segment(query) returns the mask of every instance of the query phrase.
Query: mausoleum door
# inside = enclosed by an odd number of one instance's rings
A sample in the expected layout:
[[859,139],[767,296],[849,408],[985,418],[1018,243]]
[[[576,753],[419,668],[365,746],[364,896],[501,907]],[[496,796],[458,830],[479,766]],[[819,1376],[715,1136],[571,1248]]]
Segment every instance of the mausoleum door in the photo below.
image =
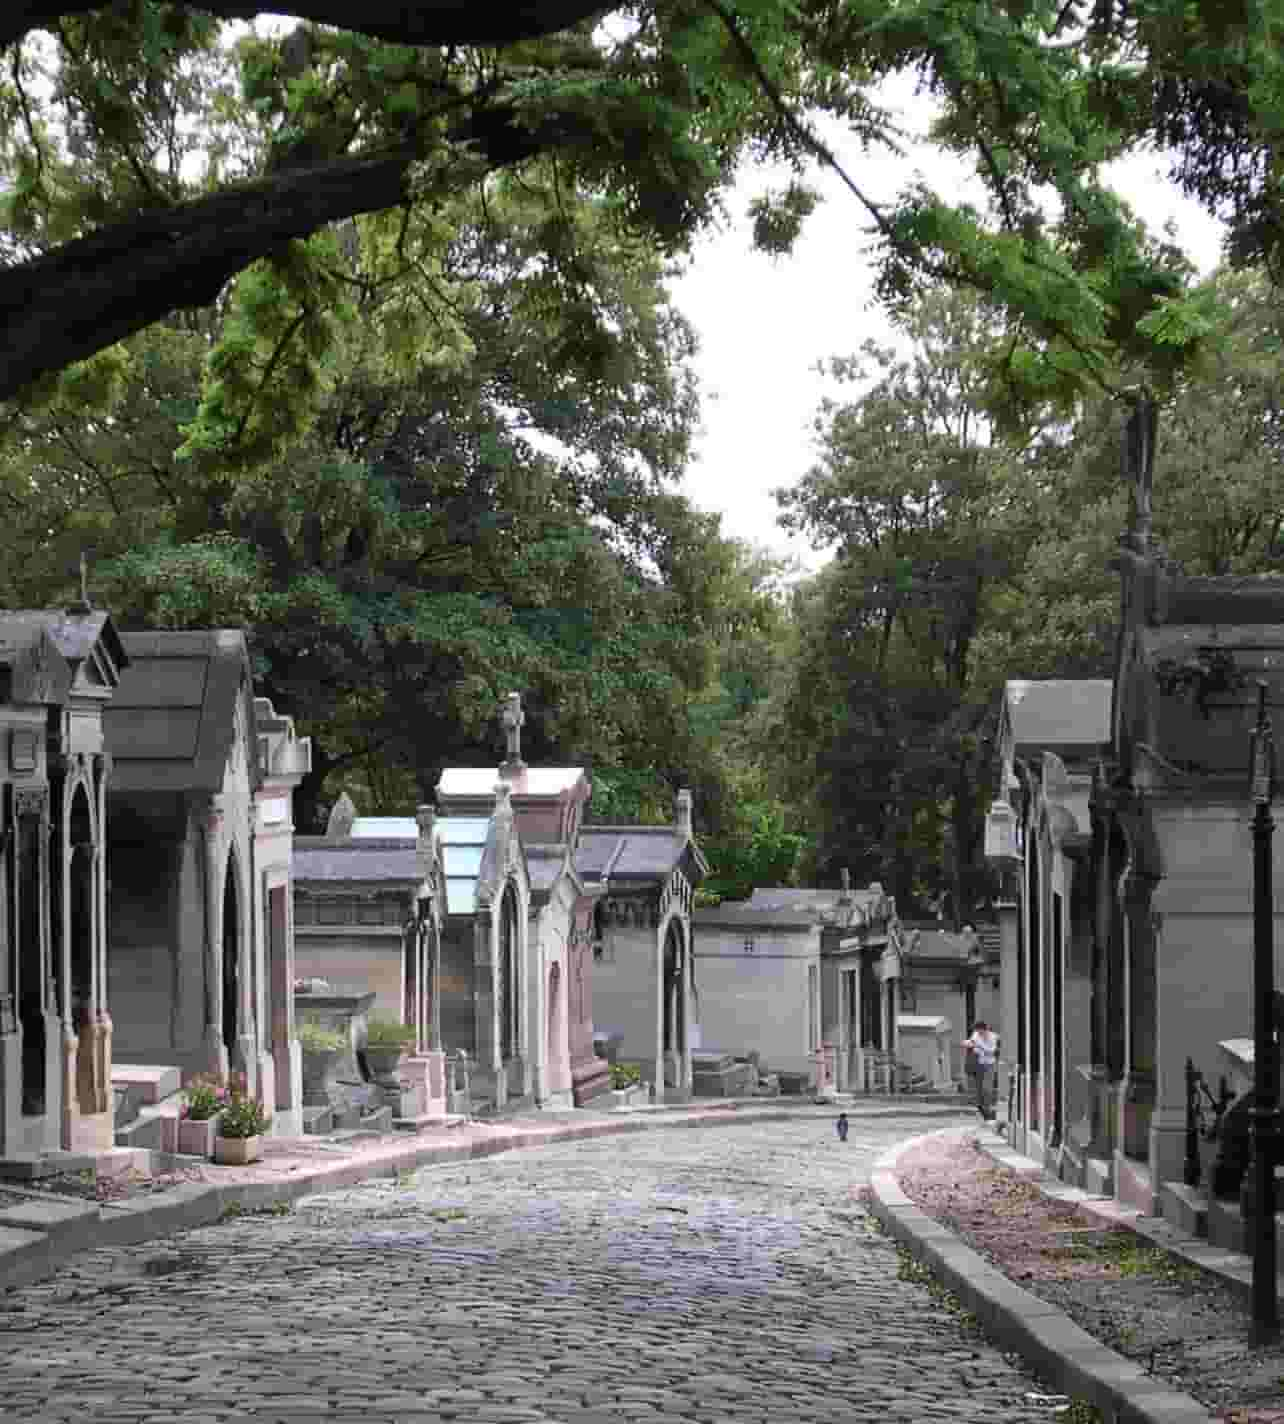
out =
[[42,948],[41,901],[41,817],[35,814],[19,814],[17,818],[16,851],[17,866],[15,915],[18,1010],[22,1033],[22,1112],[29,1116],[44,1115],[47,1101],[45,1019],[47,976]]
[[545,1056],[546,1077],[551,1076],[555,1064],[561,1064],[560,1042],[563,1037],[562,1016],[560,997],[561,987],[561,969],[559,964],[555,963],[550,967],[548,984],[547,1029],[547,1040]]
[[517,900],[511,884],[505,890],[501,904],[499,970],[499,999],[500,1061],[505,1062],[516,1056],[519,1050],[519,1002],[517,966],[518,939]]
[[681,933],[677,921],[670,921],[665,938],[663,985],[664,1028],[663,1047],[666,1054],[672,1053],[680,1058],[684,1051],[686,1035],[684,980],[684,957]]
[[86,791],[80,786],[74,795],[69,838],[70,896],[69,954],[71,983],[72,1026],[77,1035],[92,1022],[94,1005],[93,982],[93,842],[92,823]]
[[239,909],[237,885],[233,866],[229,860],[225,873],[223,899],[222,948],[222,1035],[230,1066],[235,1066],[239,1015]]

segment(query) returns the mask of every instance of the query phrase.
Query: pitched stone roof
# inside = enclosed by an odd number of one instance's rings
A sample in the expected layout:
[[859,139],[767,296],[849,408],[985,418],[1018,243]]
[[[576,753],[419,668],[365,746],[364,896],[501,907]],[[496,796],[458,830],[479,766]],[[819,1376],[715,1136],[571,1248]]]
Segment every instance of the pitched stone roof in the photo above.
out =
[[376,883],[414,886],[421,880],[415,840],[365,838],[358,842],[326,840],[320,837],[297,837],[294,842],[292,875],[295,883]]
[[245,637],[242,631],[221,629],[184,632],[133,632],[120,635],[129,662],[113,701],[104,712],[104,735],[113,760],[112,791],[218,791],[221,787],[236,731],[237,699],[244,699],[243,720],[251,785],[258,782],[257,749],[252,740],[254,723],[252,679]]
[[581,829],[574,860],[576,872],[585,880],[640,884],[665,881],[689,850],[694,853],[697,875],[703,875],[708,870],[694,843],[672,826],[606,826],[594,825]]
[[778,930],[811,931],[818,928],[821,917],[808,905],[785,904],[781,905],[756,903],[752,900],[742,901],[723,901],[719,905],[696,908],[692,917],[695,925],[712,928],[719,926],[740,929],[756,926]]
[[1090,749],[1108,744],[1111,736],[1111,706],[1112,684],[1109,679],[1065,679],[1036,681],[1012,680],[1007,682],[1004,695],[1006,720],[1016,745],[1051,750],[1062,748]]
[[0,610],[0,668],[6,673],[0,681],[0,696],[22,702],[44,703],[62,701],[78,678],[85,690],[113,688],[130,660],[108,612],[92,610]]

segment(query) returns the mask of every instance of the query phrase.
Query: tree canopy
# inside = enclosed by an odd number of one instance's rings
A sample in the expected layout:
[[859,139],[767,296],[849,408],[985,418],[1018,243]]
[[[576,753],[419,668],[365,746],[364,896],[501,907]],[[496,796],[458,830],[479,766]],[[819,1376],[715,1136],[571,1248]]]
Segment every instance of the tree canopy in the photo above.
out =
[[[1120,590],[1111,564],[1127,517],[1127,493],[1119,478],[1121,426],[1117,402],[1101,392],[1080,402],[1073,416],[1030,423],[1021,433],[998,429],[991,418],[993,347],[1007,338],[992,309],[957,291],[926,293],[907,314],[908,355],[872,346],[836,366],[863,384],[854,398],[828,402],[817,417],[817,463],[795,487],[778,492],[784,521],[836,552],[832,563],[795,593],[792,615],[796,648],[771,695],[774,735],[759,751],[767,760],[770,784],[814,834],[806,852],[809,869],[832,882],[843,865],[863,880],[880,879],[911,912],[939,909],[959,922],[983,913],[994,888],[981,859],[982,810],[992,795],[998,696],[1008,678],[1110,677]],[[1222,322],[1200,361],[1181,376],[1163,412],[1156,466],[1154,530],[1165,547],[1190,573],[1278,573],[1284,566],[1280,445],[1282,310],[1279,293],[1263,275],[1220,271],[1210,281]]]
[[[828,161],[811,116],[833,117],[869,142],[897,143],[895,127],[877,105],[877,84],[888,73],[913,68],[941,112],[934,136],[973,163],[991,195],[986,211],[913,187],[880,208],[844,173],[881,245],[882,293],[892,304],[910,301],[920,282],[945,279],[980,289],[1013,317],[1007,376],[1024,395],[1062,396],[1088,382],[1114,389],[1139,364],[1164,379],[1208,330],[1208,294],[1187,291],[1187,273],[1101,182],[1102,165],[1137,144],[1158,144],[1171,153],[1174,180],[1230,223],[1233,256],[1278,266],[1284,86],[1273,5],[1228,8],[1218,0],[982,0],[789,0],[661,0],[611,5],[539,0],[513,6],[292,0],[297,29],[232,39],[227,24],[256,13],[244,0],[193,7],[154,0],[97,5],[58,0],[17,0],[0,21],[0,175],[7,185],[0,283],[0,399],[13,397],[176,309],[207,305],[256,261],[288,265],[296,292],[326,301],[324,270],[295,247],[354,214],[405,211],[422,230],[438,204],[534,162],[555,163],[562,183],[596,195],[611,219],[676,250],[713,214],[739,159],[751,154]],[[757,208],[759,239],[774,248],[788,243],[812,201],[797,182]],[[291,338],[316,363],[328,347],[316,323]]]

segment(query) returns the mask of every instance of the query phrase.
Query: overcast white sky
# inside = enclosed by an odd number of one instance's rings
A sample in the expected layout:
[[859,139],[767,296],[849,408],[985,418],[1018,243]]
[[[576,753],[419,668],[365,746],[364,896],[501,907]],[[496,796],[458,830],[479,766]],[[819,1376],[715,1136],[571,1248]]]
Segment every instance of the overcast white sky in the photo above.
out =
[[[810,179],[825,195],[791,257],[776,260],[753,252],[746,211],[749,200],[767,186],[783,186],[783,176],[746,169],[731,200],[729,221],[721,232],[705,235],[684,275],[672,286],[677,305],[695,325],[702,345],[696,364],[704,392],[703,431],[687,482],[687,491],[699,506],[722,512],[725,533],[799,556],[810,569],[826,559],[778,528],[772,489],[795,482],[813,462],[811,420],[824,394],[854,395],[854,387],[838,387],[815,372],[816,362],[853,352],[868,336],[890,342],[893,331],[873,301],[867,214],[831,173]],[[1115,186],[1157,232],[1172,218],[1183,246],[1203,270],[1216,265],[1220,234],[1219,225],[1177,192],[1158,157],[1142,155],[1116,167]],[[956,194],[970,185],[970,166],[922,145],[906,158],[880,153],[864,154],[856,144],[837,153],[845,168],[873,199],[890,199],[919,170],[939,192]],[[884,99],[907,128],[920,128],[923,109],[907,79]]]

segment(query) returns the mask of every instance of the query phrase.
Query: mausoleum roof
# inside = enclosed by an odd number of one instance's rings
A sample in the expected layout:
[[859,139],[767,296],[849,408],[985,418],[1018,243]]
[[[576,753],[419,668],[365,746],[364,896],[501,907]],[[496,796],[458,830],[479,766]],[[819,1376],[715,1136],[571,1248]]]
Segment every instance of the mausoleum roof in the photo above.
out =
[[1041,681],[1009,680],[1005,687],[1004,699],[1006,720],[1015,746],[1043,749],[1072,748],[1088,749],[1108,745],[1111,735],[1111,707],[1112,683],[1110,679],[1054,679]]
[[104,711],[104,735],[113,760],[112,791],[220,791],[238,726],[237,699],[244,699],[243,726],[251,784],[258,780],[257,750],[252,741],[254,723],[252,681],[245,636],[240,630],[219,629],[181,632],[147,631],[120,635],[129,662],[113,701]]
[[455,799],[493,798],[495,784],[502,778],[507,780],[515,800],[522,797],[555,798],[573,791],[586,776],[582,767],[523,767],[515,773],[503,773],[499,766],[491,767],[457,767],[444,769],[438,782],[436,797],[443,802]]
[[436,823],[447,892],[447,913],[452,914],[471,914],[477,907],[477,891],[483,868],[483,862],[492,824],[489,817],[446,816],[437,818]]
[[418,826],[415,817],[381,816],[358,817],[353,820],[349,834],[354,839],[409,840],[415,842],[418,836]]
[[752,900],[724,901],[716,906],[706,906],[695,909],[692,917],[695,924],[708,927],[723,925],[739,929],[751,926],[762,926],[780,930],[800,930],[810,932],[820,925],[820,917],[810,906],[784,905],[757,903]]
[[325,841],[322,837],[295,838],[293,854],[293,878],[296,883],[316,882],[393,883],[415,885],[422,879],[415,842],[401,839],[379,839],[367,837],[358,843]]
[[[574,859],[576,871],[583,879],[641,883],[667,880],[689,848],[695,851],[694,843],[674,826],[595,826],[582,827]],[[703,874],[703,861],[701,857],[698,864]]]
[[[57,609],[0,611],[0,667],[8,670],[6,695],[14,700],[41,703],[63,700],[82,670],[84,686],[105,691],[113,687],[129,658],[108,612],[89,609],[81,612]],[[47,655],[50,650],[58,656],[52,661]]]

